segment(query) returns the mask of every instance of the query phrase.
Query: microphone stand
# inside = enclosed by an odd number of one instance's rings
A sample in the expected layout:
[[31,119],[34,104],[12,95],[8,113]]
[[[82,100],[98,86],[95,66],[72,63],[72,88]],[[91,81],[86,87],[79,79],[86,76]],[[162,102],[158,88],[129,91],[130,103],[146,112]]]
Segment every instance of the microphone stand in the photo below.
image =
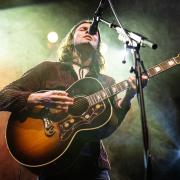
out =
[[[144,175],[144,179],[147,180],[151,180],[152,178],[152,169],[151,156],[150,149],[149,136],[147,122],[145,110],[144,96],[143,89],[142,78],[141,80],[142,74],[146,74],[147,76],[147,72],[144,66],[143,62],[140,57],[140,46],[145,47],[142,41],[144,39],[143,35],[142,37],[138,34],[141,38],[139,38],[139,42],[130,36],[131,34],[130,35],[131,32],[125,29],[123,29],[123,32],[127,33],[124,35],[128,41],[126,41],[126,48],[130,49],[133,51],[133,55],[135,63],[135,68],[132,68],[131,72],[134,72],[136,77],[137,96],[140,107],[140,111],[141,121],[142,130],[144,153],[144,171],[145,169]],[[108,23],[108,22],[102,19],[99,20],[104,23],[110,27],[110,28],[114,28],[118,33],[118,31],[120,27],[112,23]],[[153,48],[152,44],[150,43],[152,45],[148,47],[151,47],[152,49],[156,49],[157,47],[156,43],[156,48]],[[119,36],[118,39],[122,40]],[[148,41],[148,45],[149,43],[151,41]],[[123,34],[119,35],[122,36],[122,35]],[[146,46],[148,46],[147,43]],[[128,36],[128,40],[127,38]],[[143,68],[143,72],[142,70]]]
[[139,54],[140,48],[140,44],[138,43],[136,47],[127,45],[127,48],[133,48],[134,52],[135,66],[134,70],[136,77],[137,93],[137,97],[139,102],[140,108],[141,122],[143,139],[144,151],[144,168],[145,172],[144,173],[144,179],[147,180],[151,180],[152,178],[152,168],[151,157],[150,148],[149,137],[147,121],[145,109],[144,99],[144,95],[142,81],[141,76],[142,78],[142,67],[144,72],[146,72],[146,70],[144,68],[143,61],[141,61],[140,56],[140,52]]

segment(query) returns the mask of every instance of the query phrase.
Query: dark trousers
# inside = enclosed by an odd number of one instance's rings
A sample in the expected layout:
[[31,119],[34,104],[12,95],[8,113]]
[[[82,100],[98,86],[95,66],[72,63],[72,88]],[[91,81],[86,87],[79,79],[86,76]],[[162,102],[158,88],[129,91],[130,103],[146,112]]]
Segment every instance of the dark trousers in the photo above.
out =
[[61,177],[61,175],[57,176],[45,177],[41,176],[37,179],[40,180],[77,180],[75,179],[80,180],[110,180],[109,174],[107,170],[99,170],[95,172],[83,173],[83,172],[79,174],[71,174],[71,172],[67,173],[66,175],[62,175]]

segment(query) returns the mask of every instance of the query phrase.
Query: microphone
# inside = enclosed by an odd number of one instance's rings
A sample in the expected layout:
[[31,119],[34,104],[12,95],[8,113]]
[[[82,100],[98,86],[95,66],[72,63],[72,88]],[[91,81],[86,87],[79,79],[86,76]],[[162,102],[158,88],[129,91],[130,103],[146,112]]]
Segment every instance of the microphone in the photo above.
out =
[[124,32],[125,31],[129,37],[133,40],[133,44],[141,43],[139,44],[143,47],[147,47],[146,46],[151,48],[153,49],[157,49],[158,45],[155,43],[149,40],[147,40],[149,39],[143,36],[138,33],[132,32],[126,29],[125,28],[123,32],[123,29],[120,27],[118,27],[120,26],[113,23],[110,23],[102,19],[99,20],[104,23],[110,27],[111,28],[115,29],[119,35],[118,38],[120,41],[125,42],[129,41],[129,40]]
[[101,0],[99,5],[96,11],[95,12],[93,19],[92,25],[91,23],[89,30],[88,29],[88,33],[91,35],[95,35],[98,30],[98,24],[103,13],[104,3],[105,5],[105,0]]

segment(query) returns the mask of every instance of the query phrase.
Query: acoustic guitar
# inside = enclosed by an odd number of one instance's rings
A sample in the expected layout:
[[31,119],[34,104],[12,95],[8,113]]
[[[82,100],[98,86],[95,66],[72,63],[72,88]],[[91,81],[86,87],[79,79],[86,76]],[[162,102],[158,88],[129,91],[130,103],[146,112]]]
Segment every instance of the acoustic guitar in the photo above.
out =
[[[7,125],[6,137],[8,148],[12,156],[21,164],[36,173],[63,172],[75,159],[84,143],[90,140],[95,140],[105,138],[114,132],[107,128],[117,122],[118,122],[118,118],[113,111],[113,107],[109,98],[129,88],[130,86],[127,80],[122,81],[107,88],[103,88],[102,84],[95,78],[88,77],[77,81],[66,90],[68,92],[69,96],[74,98],[74,105],[70,107],[67,113],[61,113],[52,108],[42,106],[34,108],[32,111],[15,115],[12,114]],[[178,56],[167,60],[147,70],[147,73],[150,78],[175,66],[180,63],[180,56]]]

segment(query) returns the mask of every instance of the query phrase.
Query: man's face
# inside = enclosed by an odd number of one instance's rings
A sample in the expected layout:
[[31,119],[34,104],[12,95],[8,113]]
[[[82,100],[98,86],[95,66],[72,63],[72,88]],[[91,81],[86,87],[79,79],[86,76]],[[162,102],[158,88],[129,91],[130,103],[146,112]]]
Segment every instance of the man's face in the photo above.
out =
[[98,31],[95,35],[90,35],[88,32],[89,26],[90,28],[90,23],[84,23],[77,27],[76,31],[75,29],[74,38],[74,46],[85,45],[89,44],[95,49],[97,49],[99,41]]

